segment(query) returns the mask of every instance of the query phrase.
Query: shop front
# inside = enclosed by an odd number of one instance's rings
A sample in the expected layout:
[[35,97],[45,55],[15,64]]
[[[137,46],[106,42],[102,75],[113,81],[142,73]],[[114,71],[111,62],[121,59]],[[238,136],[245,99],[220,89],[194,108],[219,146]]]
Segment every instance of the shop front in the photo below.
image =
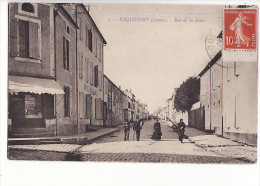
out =
[[15,76],[9,76],[9,93],[8,116],[9,120],[8,124],[9,134],[11,136],[35,135],[33,136],[51,135],[55,134],[56,127],[55,104],[55,94],[64,94],[63,90],[58,84],[55,80],[51,79],[35,78],[31,77]]

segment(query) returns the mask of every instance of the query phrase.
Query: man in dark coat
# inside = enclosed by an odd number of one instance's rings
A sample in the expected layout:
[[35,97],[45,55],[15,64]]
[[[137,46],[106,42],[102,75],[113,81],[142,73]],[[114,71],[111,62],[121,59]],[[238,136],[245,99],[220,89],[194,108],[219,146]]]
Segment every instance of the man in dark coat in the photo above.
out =
[[140,122],[141,124],[141,120],[139,120],[135,122],[133,126],[133,129],[136,133],[136,138],[138,142],[140,138],[140,133],[142,128]]
[[161,139],[162,134],[161,130],[161,126],[159,122],[158,123],[158,119],[156,119],[156,122],[154,124],[154,130],[153,134],[152,139],[159,140]]
[[182,144],[183,142],[184,134],[186,126],[184,122],[183,123],[183,119],[180,119],[180,123],[178,123],[178,127],[179,141],[181,141]]
[[124,126],[124,132],[125,134],[124,139],[125,141],[129,140],[130,126],[130,121],[127,121],[127,119],[125,119]]

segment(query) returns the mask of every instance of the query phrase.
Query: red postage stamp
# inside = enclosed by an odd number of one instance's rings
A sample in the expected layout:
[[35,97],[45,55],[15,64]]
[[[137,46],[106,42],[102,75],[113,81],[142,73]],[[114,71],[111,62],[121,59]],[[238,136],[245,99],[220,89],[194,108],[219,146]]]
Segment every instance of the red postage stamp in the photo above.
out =
[[256,49],[256,45],[257,45],[256,41],[257,34],[256,36],[257,30],[257,9],[224,9],[224,49]]

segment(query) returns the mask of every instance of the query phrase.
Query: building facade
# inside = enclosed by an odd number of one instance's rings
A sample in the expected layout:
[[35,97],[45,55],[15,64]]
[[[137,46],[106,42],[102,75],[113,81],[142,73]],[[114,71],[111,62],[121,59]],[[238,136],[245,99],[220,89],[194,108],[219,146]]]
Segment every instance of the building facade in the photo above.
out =
[[199,75],[200,79],[200,95],[201,107],[206,110],[205,111],[205,128],[204,130],[214,131],[216,126],[217,127],[221,127],[222,125],[222,73],[223,70],[222,65],[222,60],[221,56],[222,56],[221,50],[207,65],[202,71]]
[[[8,117],[9,133],[11,136],[38,135],[54,135],[57,131],[57,125],[55,106],[55,95],[64,94],[64,90],[55,80],[55,72],[56,68],[55,63],[55,51],[54,53],[55,43],[54,27],[55,22],[54,17],[57,13],[56,8],[58,7],[51,4],[29,3],[9,3],[9,50],[8,62],[9,72],[9,112]],[[57,14],[69,14],[61,10]]]

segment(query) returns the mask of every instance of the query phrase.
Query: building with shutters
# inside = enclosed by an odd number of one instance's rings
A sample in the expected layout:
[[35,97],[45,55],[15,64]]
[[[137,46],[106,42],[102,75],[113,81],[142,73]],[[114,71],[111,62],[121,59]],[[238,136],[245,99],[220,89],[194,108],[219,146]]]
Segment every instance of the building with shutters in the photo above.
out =
[[77,79],[76,83],[77,89],[78,116],[77,120],[78,124],[78,133],[85,132],[94,127],[103,125],[103,71],[104,67],[103,58],[103,47],[106,43],[105,40],[88,11],[83,4],[79,3],[80,4],[65,4],[64,7],[69,13],[75,21],[79,27],[77,34],[77,75]]
[[[65,100],[70,109],[62,113],[69,116],[73,116],[71,120],[64,123],[74,123],[74,119],[75,115],[72,104],[73,100],[73,85],[75,84],[74,71],[74,62],[73,55],[77,51],[70,45],[75,45],[75,31],[77,26],[68,13],[56,4],[32,3],[9,3],[9,30],[8,34],[9,38],[9,53],[8,57],[9,83],[8,126],[10,136],[22,136],[53,135],[57,134],[58,121],[57,116],[59,112],[57,105],[63,105],[64,101],[64,93],[69,94],[71,100]],[[67,50],[66,60],[61,56],[60,61],[54,60],[60,56],[58,54],[56,57],[55,48],[61,52]],[[65,30],[57,36],[58,42],[55,42],[55,30],[61,26],[63,27],[58,30]],[[65,81],[70,89],[64,89],[58,82]],[[71,31],[71,35],[67,37],[65,25],[69,25]],[[56,73],[58,69],[67,69],[66,75],[60,73]],[[67,62],[65,67],[63,61]],[[61,76],[66,79],[62,80]],[[65,42],[64,35],[67,40]]]
[[117,87],[105,74],[104,77],[104,126],[109,127],[116,125],[123,124],[123,121],[128,118],[127,108],[128,104],[128,98],[126,94],[122,91],[120,87]]

